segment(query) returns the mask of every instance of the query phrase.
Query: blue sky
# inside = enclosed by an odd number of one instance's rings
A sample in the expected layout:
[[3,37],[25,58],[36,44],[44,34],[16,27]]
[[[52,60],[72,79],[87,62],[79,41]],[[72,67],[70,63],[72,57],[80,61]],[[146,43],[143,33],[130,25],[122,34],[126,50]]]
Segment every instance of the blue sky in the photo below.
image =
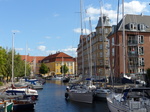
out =
[[[4,48],[12,48],[12,35],[15,31],[14,41],[14,45],[16,52],[22,55],[28,54],[31,56],[47,56],[52,53],[53,54],[57,52],[57,51],[61,51],[66,53],[72,56],[76,56],[76,49],[79,42],[80,30],[81,25],[80,24],[80,0],[0,0],[0,45]],[[83,13],[83,22],[86,24],[86,28],[83,26],[86,30],[87,33],[90,33],[89,26],[89,17],[91,17],[92,29],[94,31],[97,24],[100,13],[100,8],[111,20],[111,24],[116,24],[116,18],[117,0],[83,0],[83,12],[86,10],[86,13]],[[125,0],[125,13],[136,14],[150,15],[150,9],[149,0]],[[26,51],[26,45],[28,49]],[[121,12],[120,15],[121,18]]]

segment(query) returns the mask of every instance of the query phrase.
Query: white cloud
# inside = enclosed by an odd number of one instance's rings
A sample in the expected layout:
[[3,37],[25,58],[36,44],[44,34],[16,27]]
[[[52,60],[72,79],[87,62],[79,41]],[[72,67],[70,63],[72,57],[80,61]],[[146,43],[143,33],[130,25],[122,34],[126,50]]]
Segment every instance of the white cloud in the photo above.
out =
[[41,51],[45,51],[46,47],[47,46],[40,45],[42,46],[38,46],[37,49]]
[[38,42],[38,44],[44,44],[46,42]]
[[15,48],[16,51],[23,51],[25,49],[21,48]]
[[43,38],[50,39],[52,38],[50,36],[46,36]]
[[56,13],[52,16],[57,17],[60,15]]
[[71,56],[76,57],[77,55],[77,51],[76,53],[77,48],[69,47],[65,49],[62,49],[62,53],[63,52]]
[[32,51],[32,49],[31,48],[27,48],[27,51]]
[[[89,34],[91,31],[88,29],[83,29],[83,34]],[[77,33],[81,33],[81,28],[77,28],[75,29],[72,30]]]
[[[112,9],[112,5],[107,3],[108,4],[104,4],[101,8],[101,10],[100,12],[100,8],[95,8],[91,6],[88,7],[86,11],[87,12],[86,15],[85,19],[83,20],[88,21],[89,21],[89,17],[91,17],[91,20],[95,22],[95,23],[98,22],[98,18],[100,17],[101,13],[101,12],[109,17],[111,20],[111,24],[116,24],[117,20],[117,10],[116,12],[117,7],[116,9]],[[146,4],[148,3],[137,1],[138,0],[134,0],[132,1],[127,3],[126,1],[124,4],[124,8],[125,14],[138,14],[146,12],[148,12],[147,8],[146,10]],[[120,5],[119,10],[120,8],[119,21],[122,17],[122,5]]]
[[[146,3],[134,0],[128,3],[126,2],[124,3],[125,13],[129,14],[140,13],[147,11],[146,10]],[[122,6],[121,5],[121,7],[122,7]]]
[[54,54],[58,51],[54,50],[47,50],[46,53],[48,55],[50,54]]
[[55,38],[59,39],[62,37],[58,36]]
[[15,33],[20,33],[20,31],[18,30],[13,30],[10,32]]
[[97,9],[90,6],[86,11],[86,13],[88,16],[100,14],[100,9]]
[[76,53],[77,48],[69,47],[68,48],[59,50],[47,50],[45,53],[47,54],[45,55],[54,54],[59,51],[62,52],[67,53],[65,54],[69,55],[73,57],[76,57],[77,55],[77,51]]

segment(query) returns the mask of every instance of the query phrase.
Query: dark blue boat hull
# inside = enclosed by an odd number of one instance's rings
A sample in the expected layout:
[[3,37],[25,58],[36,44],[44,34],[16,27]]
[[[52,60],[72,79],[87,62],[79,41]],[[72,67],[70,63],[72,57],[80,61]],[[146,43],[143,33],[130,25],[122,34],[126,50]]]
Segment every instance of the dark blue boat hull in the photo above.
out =
[[34,110],[34,104],[36,103],[30,103],[28,104],[14,104],[13,107],[13,112],[18,112],[30,110]]

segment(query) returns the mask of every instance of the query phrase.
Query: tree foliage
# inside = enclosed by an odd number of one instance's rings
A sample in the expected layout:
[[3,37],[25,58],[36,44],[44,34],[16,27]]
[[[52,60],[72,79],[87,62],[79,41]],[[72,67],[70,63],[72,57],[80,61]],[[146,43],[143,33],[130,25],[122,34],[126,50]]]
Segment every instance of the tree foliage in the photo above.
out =
[[66,65],[67,64],[63,65],[60,67],[60,71],[62,74],[66,74],[67,73],[69,69]]
[[0,47],[0,76],[3,77],[3,74],[6,74],[6,69],[7,57],[6,50],[4,48]]
[[[4,78],[5,76],[7,79],[8,82],[8,78],[10,80],[12,76],[12,49],[5,49],[1,47],[0,48],[0,76]],[[21,61],[21,56],[14,51],[14,70],[13,68],[14,72],[14,77],[21,77],[25,75],[25,63],[22,59]],[[28,64],[26,64],[27,68],[26,71],[27,69],[27,75],[30,75],[30,70],[31,72],[30,65]]]
[[48,73],[49,72],[49,68],[43,63],[42,63],[39,70],[39,73],[44,74]]

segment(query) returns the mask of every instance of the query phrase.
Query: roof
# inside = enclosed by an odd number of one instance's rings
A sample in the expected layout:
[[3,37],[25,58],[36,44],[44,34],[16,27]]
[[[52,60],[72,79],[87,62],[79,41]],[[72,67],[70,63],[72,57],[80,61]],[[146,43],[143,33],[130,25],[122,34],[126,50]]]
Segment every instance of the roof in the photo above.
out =
[[62,61],[62,60],[65,61],[74,61],[74,58],[62,52],[57,52],[56,54],[52,54],[44,58],[42,61],[46,61],[49,60],[49,62]]
[[27,60],[27,62],[31,62],[30,63],[34,61],[35,59],[37,64],[39,62],[45,58],[45,56],[33,56],[25,55],[21,55],[21,59],[24,60],[28,59]]
[[[144,24],[145,28],[145,31],[142,31],[136,30],[133,32],[150,32],[150,21],[149,23],[150,19],[150,16],[146,15],[138,15],[128,14],[124,16],[125,22],[125,31],[132,31],[130,30],[129,29],[127,26],[129,23]],[[123,19],[121,19],[119,23],[117,25],[113,25],[113,26],[112,30],[113,29],[111,33],[110,31],[110,35],[109,33],[108,37],[113,34],[117,32],[115,31],[123,31]]]
[[[150,16],[146,15],[136,15],[128,14],[124,16],[125,20],[125,25],[129,24],[130,23],[144,24],[146,28],[146,31],[144,32],[150,32],[150,21],[149,23],[150,19]],[[122,31],[123,27],[122,28],[123,20],[121,20],[118,25],[119,27],[118,28],[120,29],[117,29]],[[128,30],[125,26],[125,30],[128,31]]]
[[96,27],[108,26],[112,26],[110,24],[110,19],[106,16],[104,14],[103,19],[103,24],[102,21],[102,17],[99,17],[99,19],[98,23]]

